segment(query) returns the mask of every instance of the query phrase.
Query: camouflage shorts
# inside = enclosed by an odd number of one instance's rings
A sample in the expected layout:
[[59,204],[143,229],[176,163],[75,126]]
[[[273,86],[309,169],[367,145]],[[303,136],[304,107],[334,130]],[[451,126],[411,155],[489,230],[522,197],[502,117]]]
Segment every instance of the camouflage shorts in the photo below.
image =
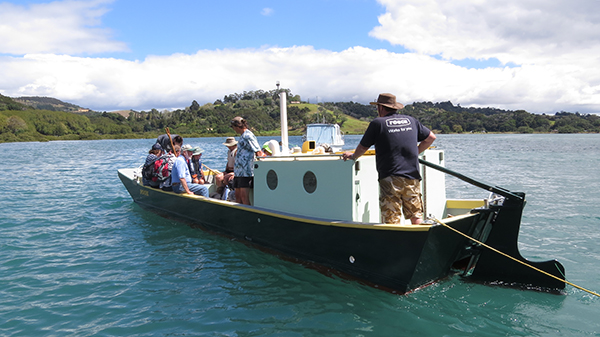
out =
[[379,181],[380,191],[380,197],[379,197],[381,213],[383,223],[397,224],[401,223],[401,216],[403,211],[405,219],[410,219],[414,217],[422,218],[422,204],[420,188],[420,181],[397,176],[389,176]]

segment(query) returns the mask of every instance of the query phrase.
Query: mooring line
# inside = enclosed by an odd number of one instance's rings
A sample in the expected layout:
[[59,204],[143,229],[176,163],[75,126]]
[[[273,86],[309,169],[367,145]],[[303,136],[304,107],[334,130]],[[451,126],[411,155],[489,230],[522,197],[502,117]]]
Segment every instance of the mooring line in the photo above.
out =
[[587,289],[560,278],[540,269],[530,265],[496,249],[467,235],[437,219],[433,219],[434,221],[455,232],[478,244],[495,252],[512,260],[532,269],[546,275],[551,277],[559,281],[563,282],[576,288],[591,294],[600,298],[600,294]]

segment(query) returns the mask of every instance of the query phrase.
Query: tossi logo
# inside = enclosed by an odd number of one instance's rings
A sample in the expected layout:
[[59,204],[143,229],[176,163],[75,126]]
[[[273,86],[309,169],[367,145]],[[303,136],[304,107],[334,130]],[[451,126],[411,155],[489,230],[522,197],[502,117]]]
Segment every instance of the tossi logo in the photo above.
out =
[[407,118],[392,118],[385,121],[388,128],[391,127],[405,127],[410,125],[411,123],[409,119]]

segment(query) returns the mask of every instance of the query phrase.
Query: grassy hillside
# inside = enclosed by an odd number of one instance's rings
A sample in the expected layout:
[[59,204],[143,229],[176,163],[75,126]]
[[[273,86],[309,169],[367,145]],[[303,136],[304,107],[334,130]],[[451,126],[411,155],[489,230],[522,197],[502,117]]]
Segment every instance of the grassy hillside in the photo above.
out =
[[[229,125],[229,120],[236,115],[247,117],[251,126],[257,135],[269,135],[276,136],[280,134],[278,106],[266,107],[260,106],[254,107],[247,103],[237,104],[232,103],[216,106],[209,104],[207,106],[169,112],[159,112],[155,110],[148,112],[136,112],[129,110],[124,113],[98,113],[82,114],[74,112],[56,111],[35,108],[25,105],[5,96],[0,96],[0,142],[37,141],[91,139],[146,138],[153,138],[162,133],[167,126],[174,132],[186,137],[223,136],[235,136]],[[290,104],[288,109],[289,135],[303,135],[305,131],[305,124],[319,122],[323,119],[333,120],[341,125],[345,134],[362,133],[366,127],[367,123],[315,104]],[[40,98],[37,102],[41,104],[54,104],[56,109],[60,104],[58,100]],[[128,118],[131,112],[133,117]]]
[[353,117],[348,116],[348,118],[343,124],[341,128],[345,135],[346,134],[363,134],[367,128],[369,123],[370,122],[360,120]]
[[64,102],[54,98],[48,97],[40,97],[34,96],[32,97],[20,97],[12,99],[16,102],[26,105],[35,109],[43,110],[56,111],[61,111],[77,113],[89,112],[89,109],[85,109],[79,106],[69,103]]
[[25,110],[29,108],[29,107],[21,103],[15,101],[11,98],[7,96],[4,96],[0,94],[0,111],[7,110]]
[[[363,134],[367,127],[369,123],[368,121],[361,120],[346,114],[338,110],[337,113],[339,117],[337,120],[327,120],[327,122],[336,122],[341,125],[341,129],[344,134]],[[320,105],[307,103],[303,103],[299,104],[292,104],[300,108],[305,108],[309,109],[308,115],[313,118],[312,123],[321,122],[322,116],[323,111],[328,114],[335,116],[336,111],[332,110]],[[375,118],[375,115],[371,116]]]

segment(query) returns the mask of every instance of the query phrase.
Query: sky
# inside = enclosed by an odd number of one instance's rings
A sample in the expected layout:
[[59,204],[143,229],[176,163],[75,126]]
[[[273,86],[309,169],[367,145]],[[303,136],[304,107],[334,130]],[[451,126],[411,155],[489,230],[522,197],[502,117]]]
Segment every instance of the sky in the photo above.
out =
[[253,90],[273,90],[277,81],[308,102],[371,102],[382,92],[394,93],[401,103],[450,101],[465,107],[489,107],[551,114],[561,111],[588,113],[600,113],[600,0],[278,0],[169,0],[112,0],[0,1],[0,94],[11,97],[30,96],[52,97],[98,111],[168,109],[188,107],[195,99],[199,104],[211,103],[230,94]]

